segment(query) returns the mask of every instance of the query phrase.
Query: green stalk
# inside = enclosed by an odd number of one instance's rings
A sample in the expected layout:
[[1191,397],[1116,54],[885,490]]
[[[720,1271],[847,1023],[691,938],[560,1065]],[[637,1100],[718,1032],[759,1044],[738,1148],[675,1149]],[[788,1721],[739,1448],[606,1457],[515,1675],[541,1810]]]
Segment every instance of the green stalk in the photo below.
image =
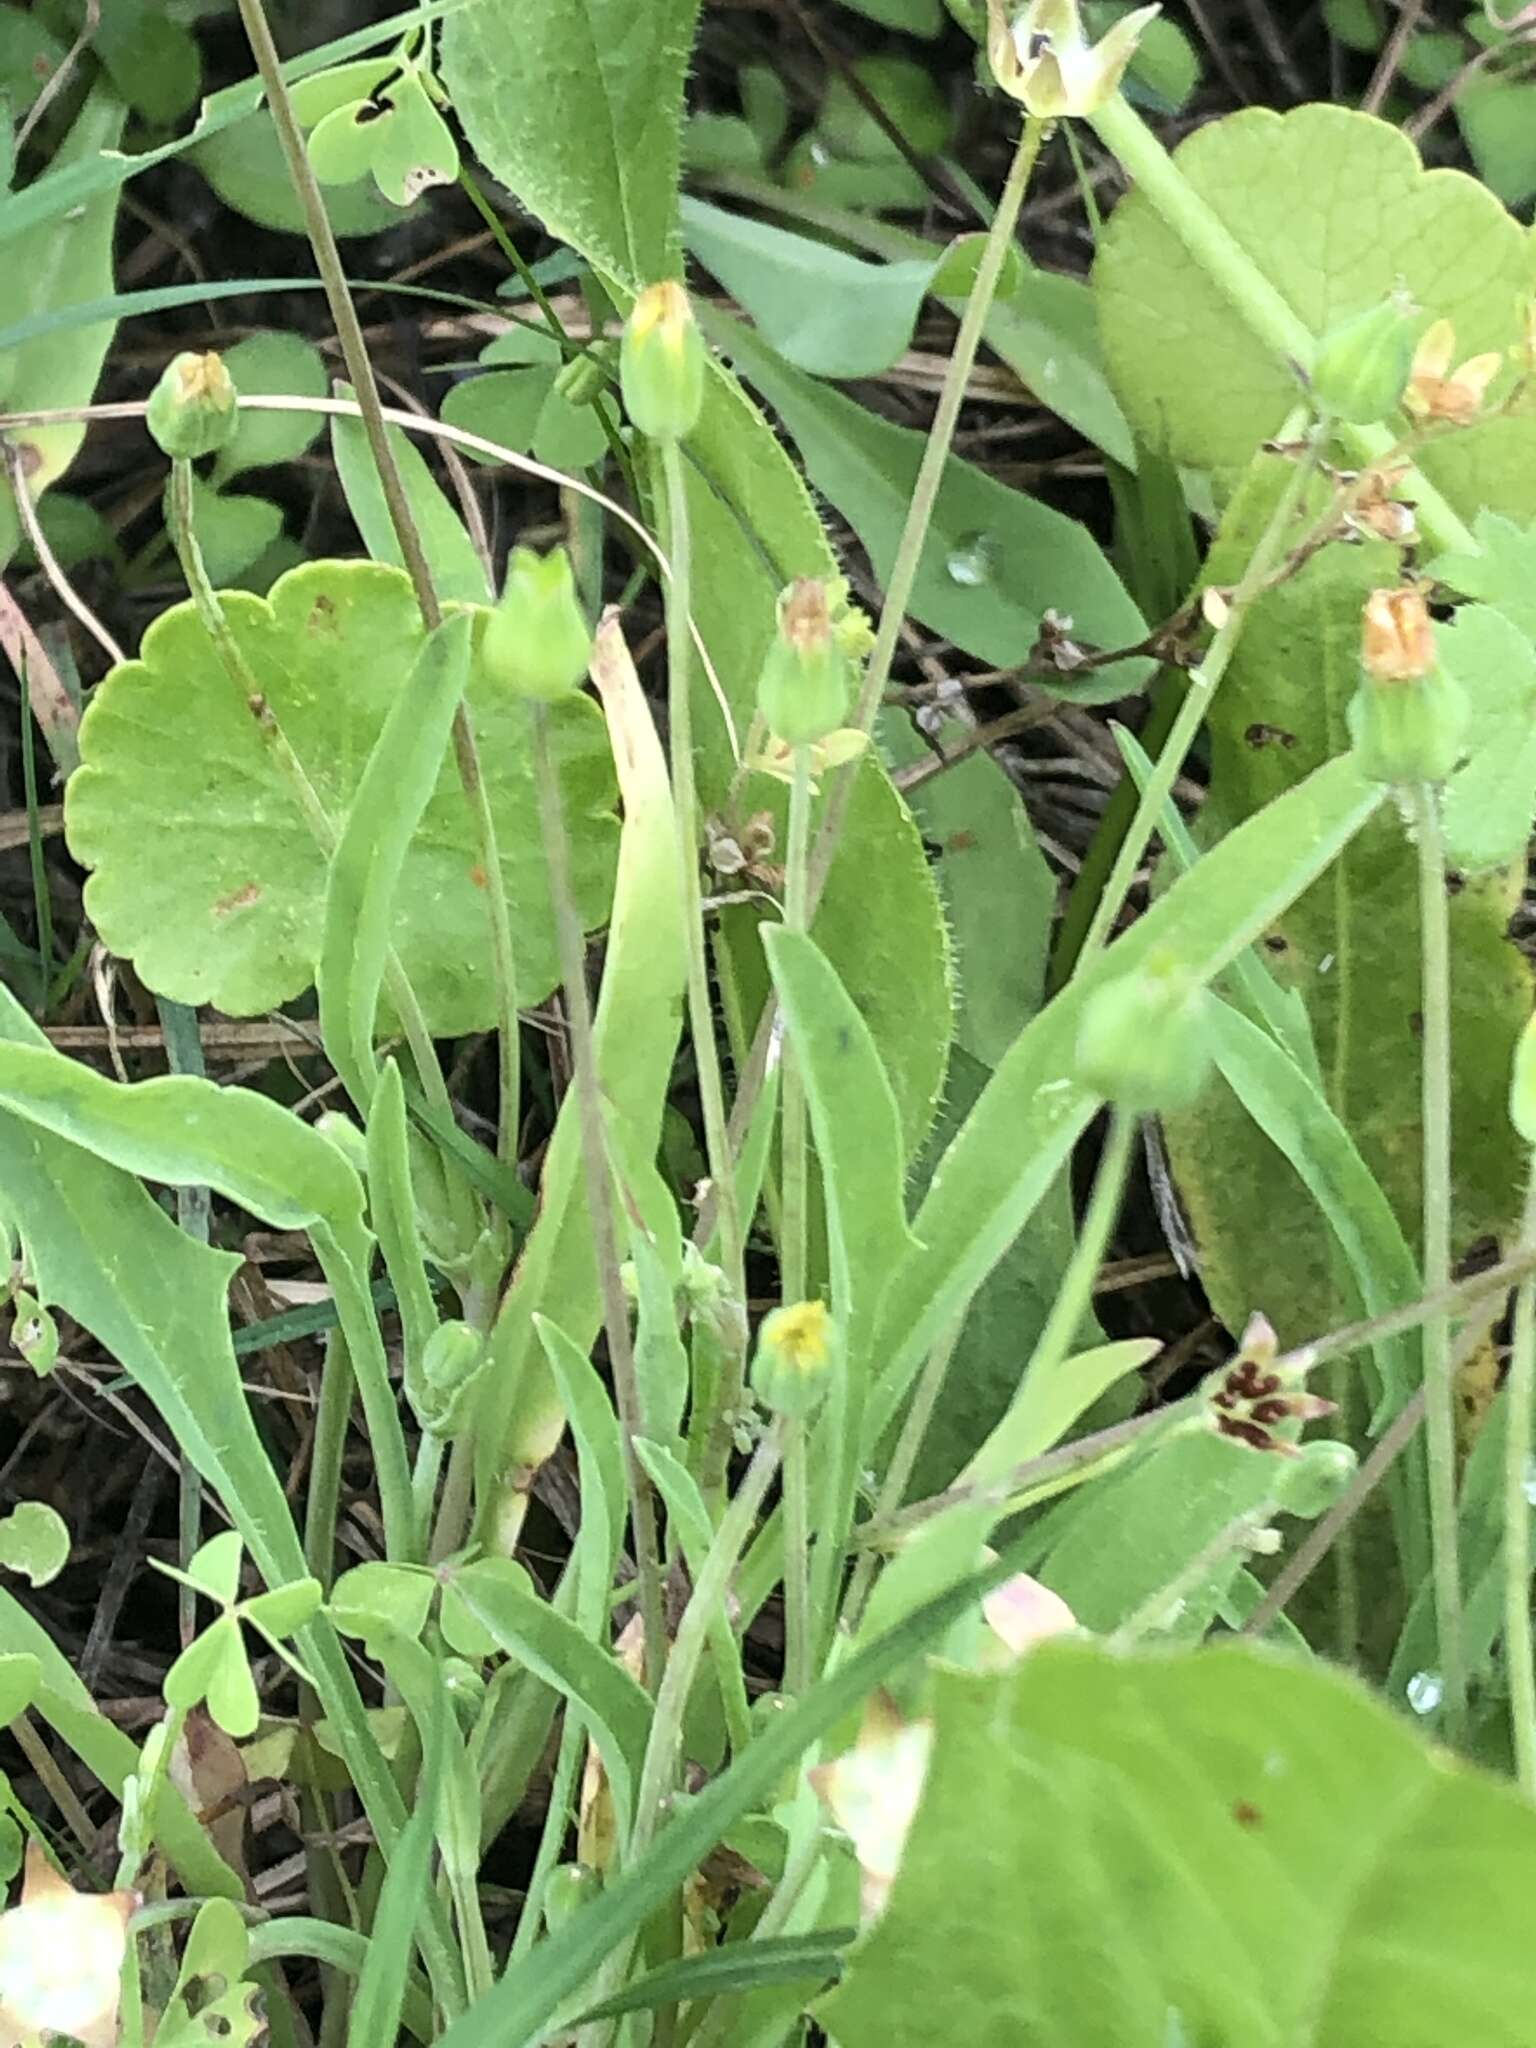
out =
[[563,800],[549,738],[547,705],[535,701],[529,705],[534,766],[571,1040],[588,1207],[611,1367],[621,1424],[644,1640],[646,1686],[655,1691],[667,1662],[665,1620],[653,1496],[649,1478],[635,1453],[634,1442],[643,1426],[628,1310],[621,1279],[602,1103],[594,1047],[591,1009],[585,974],[585,943],[574,901]]
[[[1176,161],[1124,98],[1117,96],[1089,118],[1097,133],[1145,197],[1253,333],[1278,359],[1307,372],[1314,358],[1317,340],[1214,210],[1188,183]],[[1414,504],[1419,527],[1435,551],[1480,551],[1476,539],[1438,490],[1416,469],[1405,489]],[[1343,426],[1338,433],[1353,461],[1362,468],[1378,461],[1392,450],[1395,440],[1388,428]]]
[[[1007,258],[1014,241],[1020,210],[1050,123],[1034,116],[1026,118],[1002,194],[991,224],[946,373],[895,558],[854,721],[859,730],[871,734],[884,697],[970,377]],[[810,907],[814,910],[832,865],[858,768],[856,761],[836,771],[813,855],[809,885]]]
[[[658,443],[667,504],[669,554],[672,568],[666,591],[669,737],[683,921],[687,950],[687,999],[703,1117],[706,1153],[716,1200],[723,1272],[734,1299],[745,1303],[744,1241],[709,982],[699,872],[699,827],[691,700],[691,530],[680,447],[674,439]],[[701,1486],[707,1502],[717,1505],[724,1488],[735,1414],[741,1405],[745,1379],[745,1324],[741,1343],[725,1347],[705,1444]]]
[[1016,1399],[961,1475],[961,1483],[993,1480],[1017,1464],[1022,1456],[1016,1441],[1019,1420],[1035,1414],[1041,1388],[1059,1371],[1069,1353],[1092,1302],[1094,1288],[1121,1205],[1138,1127],[1136,1115],[1114,1108],[1080,1234],[1046,1320],[1032,1352]]
[[803,1418],[787,1420],[784,1432],[783,1495],[785,1653],[783,1687],[788,1697],[798,1697],[808,1689],[812,1678],[812,1633],[810,1589],[809,1467],[806,1424]]
[[[1506,1394],[1506,1422],[1504,1559],[1505,1591],[1504,1645],[1517,1780],[1528,1798],[1536,1799],[1536,1652],[1532,1643],[1531,1602],[1530,1483],[1532,1448],[1533,1408],[1536,1404],[1536,1282],[1528,1278],[1517,1292]],[[1521,1239],[1526,1246],[1536,1242],[1536,1157],[1533,1153]]]
[[[1428,1295],[1443,1294],[1451,1286],[1451,1037],[1449,927],[1443,838],[1438,795],[1429,785],[1418,784],[1409,789],[1411,826],[1418,856],[1422,972],[1423,1280]],[[1441,1309],[1425,1320],[1423,1332],[1433,1585],[1447,1733],[1454,1742],[1463,1728],[1466,1704],[1459,1546],[1454,1398],[1449,1316]]]
[[[783,1494],[785,1656],[784,1689],[792,1697],[808,1688],[812,1674],[809,1478],[807,1431],[804,1419],[792,1419],[785,1426]],[[806,1295],[809,1175],[806,1098],[802,1068],[791,1039],[786,1037],[782,1054],[781,1300],[786,1306],[802,1301]],[[810,745],[794,746],[787,845],[784,919],[786,930],[804,933],[808,928],[808,863],[812,768]]]
[[1284,554],[1292,523],[1319,463],[1329,428],[1322,422],[1312,432],[1305,455],[1294,464],[1286,484],[1230,602],[1230,608],[1203,661],[1189,674],[1186,691],[1104,886],[1078,955],[1079,964],[1089,960],[1107,942],[1132,886],[1162,810],[1171,795],[1220,684],[1237,649],[1250,609]]
[[42,835],[38,828],[39,795],[32,707],[28,693],[23,652],[20,733],[24,799],[29,824],[28,851],[37,930],[37,948],[39,959],[38,997],[35,1014],[40,1022],[46,1022],[52,991],[55,942],[50,891]]
[[[913,1395],[873,1507],[870,1520],[879,1525],[899,1510],[947,1376],[964,1322],[959,1319],[930,1351]],[[841,1625],[850,1638],[857,1628],[881,1556],[878,1549],[860,1549],[843,1604]]]
[[[269,106],[291,182],[303,210],[309,240],[391,522],[427,631],[434,630],[443,617],[428,561],[389,437],[379,391],[335,236],[314,174],[261,0],[238,0],[240,14]],[[495,828],[469,712],[461,701],[454,716],[453,741],[456,764],[475,833],[477,862],[484,875],[492,966],[497,991],[501,1100],[498,1130],[498,1156],[508,1160],[517,1135],[520,1082],[515,969],[510,920]]]

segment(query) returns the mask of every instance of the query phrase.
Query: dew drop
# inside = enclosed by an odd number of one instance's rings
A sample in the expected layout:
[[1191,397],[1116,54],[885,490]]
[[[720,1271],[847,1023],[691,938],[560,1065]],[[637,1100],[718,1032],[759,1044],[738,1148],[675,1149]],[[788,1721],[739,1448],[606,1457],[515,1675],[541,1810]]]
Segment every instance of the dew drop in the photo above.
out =
[[1406,1689],[1406,1698],[1411,1710],[1422,1716],[1432,1715],[1439,1708],[1444,1694],[1443,1682],[1439,1674],[1425,1670],[1415,1673],[1409,1680]]
[[950,551],[946,563],[947,573],[953,582],[967,588],[978,588],[990,582],[995,572],[997,548],[994,538],[985,532],[975,532],[963,536]]

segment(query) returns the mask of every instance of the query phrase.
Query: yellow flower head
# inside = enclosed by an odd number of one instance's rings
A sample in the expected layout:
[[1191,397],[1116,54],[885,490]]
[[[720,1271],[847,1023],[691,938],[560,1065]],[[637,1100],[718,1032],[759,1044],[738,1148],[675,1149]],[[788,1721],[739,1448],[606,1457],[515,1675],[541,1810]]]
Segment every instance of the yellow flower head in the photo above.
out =
[[1453,322],[1443,319],[1432,324],[1418,345],[1404,401],[1407,411],[1418,420],[1467,425],[1481,412],[1488,390],[1504,363],[1499,352],[1489,352],[1470,358],[1452,370],[1456,344]]

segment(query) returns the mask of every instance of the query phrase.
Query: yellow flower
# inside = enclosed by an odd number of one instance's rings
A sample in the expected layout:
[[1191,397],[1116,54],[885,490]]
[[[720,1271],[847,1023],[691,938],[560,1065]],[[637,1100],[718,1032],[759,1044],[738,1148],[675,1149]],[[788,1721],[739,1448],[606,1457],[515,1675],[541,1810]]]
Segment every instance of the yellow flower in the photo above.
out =
[[68,2035],[88,2048],[113,2048],[118,2039],[119,1980],[126,1951],[128,1922],[138,1903],[135,1893],[79,1894],[53,1868],[36,1842],[28,1844],[20,1904],[0,1915],[0,2048],[30,2048],[39,2040]]
[[1404,401],[1407,411],[1417,419],[1465,425],[1476,419],[1481,410],[1488,390],[1504,363],[1499,352],[1487,352],[1464,361],[1452,372],[1456,343],[1453,322],[1443,319],[1433,323],[1418,345]]
[[1141,7],[1117,21],[1096,47],[1090,45],[1084,33],[1077,0],[1032,0],[1010,22],[1007,0],[988,0],[988,55],[997,84],[1035,117],[1049,119],[1090,115],[1106,104],[1117,92],[1145,28],[1160,11],[1158,4]]

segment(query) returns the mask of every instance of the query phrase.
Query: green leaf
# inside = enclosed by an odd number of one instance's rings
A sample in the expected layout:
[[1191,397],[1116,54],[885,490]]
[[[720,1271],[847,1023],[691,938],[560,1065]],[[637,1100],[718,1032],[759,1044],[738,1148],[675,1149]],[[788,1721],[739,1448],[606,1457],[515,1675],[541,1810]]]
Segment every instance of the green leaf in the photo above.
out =
[[379,999],[395,934],[397,893],[412,841],[441,776],[454,720],[469,681],[472,624],[462,613],[447,620],[426,638],[408,681],[392,705],[360,777],[328,874],[321,952],[316,974],[321,1030],[327,1053],[361,1109],[369,1108],[379,1079],[374,1045]]
[[833,1259],[834,1307],[842,1322],[851,1360],[863,1361],[886,1280],[918,1248],[906,1220],[904,1196],[904,1148],[896,1104],[870,1030],[822,952],[810,938],[779,926],[766,928],[762,938],[804,1074],[824,1186]]
[[[598,633],[594,661],[620,777],[624,819],[601,988],[594,1021],[596,1061],[609,1111],[637,1153],[654,1153],[680,1031],[685,959],[676,877],[676,833],[666,764],[648,707],[616,624]],[[579,1349],[591,1344],[601,1323],[601,1301],[585,1193],[577,1099],[568,1093],[542,1166],[539,1210],[490,1335],[491,1365],[484,1378],[476,1431],[476,1477],[480,1510],[491,1526],[519,1511],[527,1496],[507,1481],[508,1465],[534,1470],[557,1446],[564,1426],[563,1408],[532,1318],[537,1314],[558,1325]]]
[[[1451,1762],[1344,1676],[1244,1646],[1176,1658],[1127,1659],[1086,1644],[1044,1644],[1002,1678],[943,1672],[937,1677],[935,1754],[889,1908],[818,2015],[842,2048],[918,2048],[938,2039],[1049,2041],[1054,2048],[1198,2042],[1353,2048],[1365,2040],[1431,2048],[1459,2038],[1516,2048],[1536,1984],[1520,1899],[1536,1876],[1536,1818],[1511,1789]],[[1485,1879],[1477,1912],[1446,1912],[1471,1867]],[[954,1882],[956,1868],[986,1872],[985,1892]]]
[[152,0],[115,0],[111,9],[104,9],[92,41],[93,54],[99,57],[118,92],[148,123],[163,126],[176,122],[197,102],[202,74],[198,45],[184,26],[168,18],[163,7]]
[[[494,597],[486,569],[461,519],[433,477],[424,458],[411,439],[395,426],[385,429],[440,600],[487,605]],[[332,451],[349,508],[373,561],[403,568],[404,559],[361,419],[338,415],[331,420]],[[340,384],[339,395],[351,398],[351,388]]]
[[[1145,633],[1144,623],[1115,572],[1084,527],[954,457],[945,472],[912,598],[912,616],[978,659],[1006,667],[1028,650],[1047,608],[1072,617],[1080,638],[1105,647],[1136,643]],[[709,311],[702,323],[780,417],[798,446],[811,483],[847,518],[863,543],[882,583],[890,573],[924,449],[924,436],[877,418],[852,400],[817,384],[781,361],[749,329]],[[1061,687],[1060,694],[1084,701],[1110,701],[1140,687],[1150,670],[1146,662],[1126,662],[1096,672],[1091,684]]]
[[465,1583],[476,1584],[494,1594],[504,1583],[517,1596],[531,1596],[533,1587],[526,1571],[511,1558],[493,1557],[475,1559],[442,1583],[439,1618],[445,1643],[459,1655],[482,1662],[498,1654],[497,1637],[468,1609],[461,1590]]
[[[327,864],[271,750],[190,605],[163,614],[144,636],[140,659],[115,670],[97,690],[81,727],[83,765],[67,786],[67,830],[73,853],[94,872],[87,886],[88,907],[105,944],[134,961],[150,987],[193,1005],[210,1002],[231,1015],[260,1013],[298,995],[311,981],[320,951]],[[425,635],[404,573],[364,563],[320,563],[284,575],[267,600],[236,593],[224,598],[231,631],[265,686],[269,704],[338,827],[389,710],[406,687]],[[492,1027],[495,1014],[471,819],[454,767],[447,761],[405,863],[396,905],[395,944],[434,1031],[446,1037]],[[475,664],[467,697],[494,809],[524,1002],[539,1001],[558,977],[532,783],[526,707],[493,687]],[[572,832],[578,907],[589,928],[606,915],[613,840],[611,761],[594,706],[576,699],[551,715]]]
[[614,1996],[580,2014],[573,2024],[578,2025],[686,2001],[725,1997],[754,1991],[764,1986],[792,1983],[823,1985],[840,1977],[847,1951],[855,1939],[855,1930],[834,1928],[806,1934],[761,1938],[726,1944],[649,1971]]
[[699,0],[481,0],[445,24],[441,55],[442,73],[467,137],[480,159],[555,235],[632,288],[675,272],[677,193],[683,89]]
[[192,494],[192,520],[209,578],[220,586],[230,586],[270,548],[282,532],[283,516],[280,507],[270,501],[241,493],[222,496],[194,475]]
[[383,97],[390,111],[370,127],[372,173],[381,190],[395,206],[406,207],[427,189],[456,182],[460,157],[449,126],[435,106],[419,73],[412,70]]
[[1447,783],[1442,801],[1447,860],[1453,868],[1477,872],[1522,860],[1531,834],[1536,800],[1536,645],[1507,615],[1485,606],[1471,606],[1458,611],[1452,624],[1439,630],[1438,642],[1442,665],[1463,687],[1472,712],[1467,741],[1468,759]]
[[258,1593],[241,1603],[239,1613],[242,1619],[272,1641],[295,1636],[315,1617],[323,1602],[323,1590],[317,1579],[306,1577]]
[[[312,343],[290,332],[261,331],[246,338],[224,353],[224,363],[241,396],[272,395],[325,397],[329,387],[324,363]],[[216,453],[210,478],[217,489],[247,471],[284,464],[303,454],[317,438],[323,423],[317,414],[241,410],[233,437]]]
[[[1407,1242],[1418,1243],[1421,1226],[1421,1051],[1415,1020],[1422,1000],[1414,852],[1395,807],[1388,807],[1350,844],[1322,882],[1276,913],[1260,933],[1264,960],[1281,988],[1305,1000],[1327,1103],[1385,1194]],[[1251,611],[1233,663],[1209,707],[1210,793],[1197,829],[1208,844],[1243,821],[1258,822],[1275,800],[1347,743],[1346,710],[1359,685],[1360,618],[1370,589],[1397,581],[1397,556],[1381,543],[1328,548]],[[1218,1314],[1236,1331],[1255,1308],[1264,1308],[1284,1344],[1302,1342],[1348,1317],[1353,1297],[1340,1291],[1337,1240],[1322,1211],[1296,1203],[1295,1170],[1227,1091],[1213,1091],[1190,1117],[1168,1121],[1169,1156],[1201,1257],[1203,1283]],[[1519,890],[1512,871],[1470,877],[1450,901],[1454,1060],[1455,1238],[1459,1250],[1512,1226],[1519,1208],[1520,1150],[1507,1119],[1506,1093],[1515,1040],[1531,1008],[1529,971],[1506,932]],[[1205,573],[1223,584],[1246,562],[1281,485],[1282,463],[1262,456],[1229,509]]]
[[518,1660],[583,1709],[606,1765],[620,1812],[630,1816],[651,1727],[653,1704],[643,1688],[608,1651],[595,1644],[542,1597],[470,1566],[454,1574],[455,1588],[466,1609],[506,1655]]
[[683,229],[689,248],[754,319],[763,338],[789,362],[820,377],[852,378],[876,375],[891,367],[910,347],[915,324],[941,258],[875,264],[825,244],[691,198],[682,202]]
[[326,1603],[329,1618],[344,1633],[366,1639],[384,1627],[415,1640],[424,1630],[435,1590],[431,1574],[373,1560],[349,1569],[338,1578]]
[[924,1249],[894,1275],[883,1302],[875,1349],[886,1360],[871,1417],[883,1428],[906,1386],[906,1374],[943,1332],[1023,1227],[1099,1105],[1075,1077],[1075,1046],[1082,1005],[1105,981],[1137,966],[1151,950],[1169,956],[1198,984],[1211,981],[1326,867],[1382,804],[1382,792],[1364,781],[1351,758],[1334,761],[1235,830],[1045,1008],[1017,1039],[952,1143],[912,1226]]
[[349,2048],[378,2048],[378,2044],[398,2039],[401,2015],[406,2003],[415,1932],[423,1894],[430,1889],[433,1851],[451,1745],[455,1737],[453,1708],[440,1673],[434,1670],[430,1713],[422,1730],[424,1766],[414,1803],[381,1888],[366,1957],[355,1986],[346,2038]]
[[1434,578],[1462,596],[1480,600],[1502,613],[1530,639],[1536,639],[1536,526],[1522,525],[1485,509],[1478,512],[1473,529],[1479,552],[1443,555],[1429,566]]
[[[1341,107],[1309,104],[1283,116],[1256,107],[1201,126],[1174,154],[1180,172],[1314,337],[1404,287],[1430,318],[1447,317],[1456,324],[1457,360],[1516,345],[1533,272],[1530,238],[1492,194],[1457,172],[1423,170],[1411,142],[1385,122]],[[1115,389],[1140,436],[1188,466],[1238,470],[1281,426],[1301,394],[1294,368],[1256,340],[1223,291],[1141,193],[1133,192],[1115,209],[1093,272],[1105,351]],[[1451,435],[1421,452],[1422,471],[1468,516],[1482,503],[1524,518],[1536,513],[1536,421],[1527,415]]]
[[43,1502],[25,1501],[0,1520],[0,1566],[25,1575],[35,1588],[48,1584],[63,1569],[70,1552],[70,1535],[67,1525],[55,1509]]
[[[42,312],[53,314],[99,299],[113,288],[112,247],[117,208],[114,195],[101,192],[60,221],[39,222],[16,236],[7,254],[8,309],[14,317]],[[115,328],[111,320],[83,325],[9,349],[0,359],[0,403],[15,411],[79,407],[91,401]],[[119,142],[125,111],[111,94],[98,88],[86,101],[54,159],[54,169],[28,191],[87,168]],[[84,440],[84,423],[63,423],[15,429],[12,441],[24,459],[32,496],[37,498],[70,467]],[[10,555],[18,528],[8,485],[0,490],[0,562]],[[14,219],[22,210],[21,201],[9,195],[0,211]]]
[[[295,235],[305,233],[304,211],[293,187],[272,119],[264,110],[231,126],[225,126],[197,141],[189,153],[190,160],[220,199],[238,214],[269,230]],[[327,187],[324,194],[327,216],[338,238],[370,236],[398,226],[402,217],[369,176],[347,185]]]
[[[947,937],[921,838],[878,760],[867,755],[856,771],[840,846],[815,921],[815,939],[868,1024],[897,1099],[909,1153],[922,1141],[941,1086],[953,1023]],[[778,594],[796,576],[831,577],[838,567],[804,484],[774,433],[737,384],[723,370],[709,380],[703,417],[688,444],[687,488],[695,551],[695,616],[743,740],[750,728],[763,664],[775,633]],[[700,678],[696,707],[701,799],[734,818],[767,811],[783,846],[787,803],[783,784],[759,772],[738,789],[736,765],[717,706]],[[758,935],[759,913],[741,909],[723,917],[725,944],[750,1030],[768,988]]]
[[1509,208],[1523,207],[1536,191],[1536,93],[1529,82],[1484,77],[1471,82],[1469,89],[1456,95],[1455,114],[1481,179]]
[[225,1530],[209,1539],[189,1558],[185,1576],[210,1599],[221,1607],[230,1608],[238,1599],[243,1543],[237,1530]]
[[[26,1711],[38,1694],[41,1678],[41,1671],[36,1657],[21,1651],[0,1651],[0,1723],[9,1724]],[[5,1616],[0,1613],[0,1639],[3,1639]]]
[[944,14],[939,0],[843,0],[843,4],[858,13],[887,27],[926,38],[936,37],[944,24]]
[[250,1941],[238,1908],[230,1901],[215,1898],[200,1907],[187,1938],[173,1993],[154,2035],[155,2048],[204,2048],[210,2037],[238,2048],[253,2042],[266,2024],[256,2004],[260,1987],[243,1981],[250,1961]]

